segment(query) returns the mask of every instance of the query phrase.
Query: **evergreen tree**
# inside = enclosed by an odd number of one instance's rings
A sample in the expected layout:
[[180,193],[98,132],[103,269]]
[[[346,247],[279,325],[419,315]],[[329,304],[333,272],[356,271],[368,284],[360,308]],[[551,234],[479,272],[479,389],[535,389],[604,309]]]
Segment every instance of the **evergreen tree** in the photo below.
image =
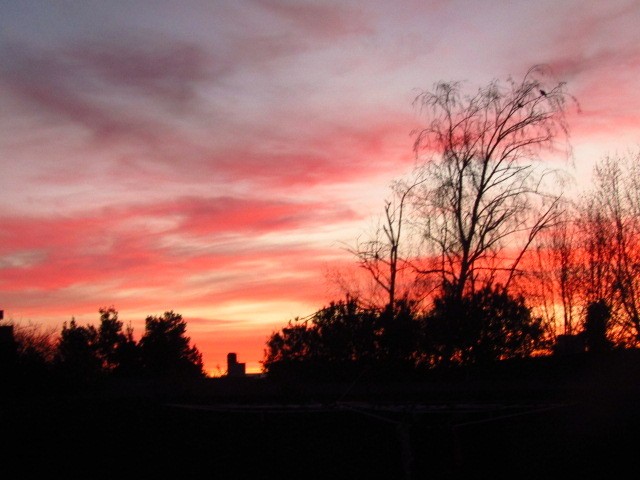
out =
[[190,338],[186,336],[186,324],[181,315],[168,310],[161,316],[148,316],[145,321],[145,332],[139,343],[141,351],[143,369],[152,376],[176,376],[180,375],[199,376],[204,374],[202,356],[195,345],[190,346]]

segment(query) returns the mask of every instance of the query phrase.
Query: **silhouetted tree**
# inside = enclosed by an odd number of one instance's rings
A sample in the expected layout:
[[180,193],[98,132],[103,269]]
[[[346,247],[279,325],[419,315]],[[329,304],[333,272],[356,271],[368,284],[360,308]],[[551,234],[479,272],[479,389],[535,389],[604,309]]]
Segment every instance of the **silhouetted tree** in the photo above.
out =
[[420,350],[424,333],[423,328],[423,316],[418,307],[418,302],[405,298],[396,299],[393,309],[388,307],[379,313],[377,335],[377,349],[376,356],[380,363],[386,366],[388,370],[409,369],[414,368],[421,355]]
[[263,363],[265,371],[276,374],[293,372],[310,376],[319,375],[337,377],[352,376],[366,369],[382,373],[400,369],[410,369],[414,367],[420,335],[420,326],[412,303],[404,299],[396,300],[394,309],[386,308],[382,310],[361,306],[357,299],[347,295],[346,299],[331,303],[305,320],[297,319],[278,332],[274,332],[268,340]]
[[512,297],[500,286],[487,286],[481,289],[465,295],[460,299],[455,292],[447,292],[435,300],[434,309],[426,316],[424,353],[429,364],[436,366],[481,364],[505,359],[526,357],[542,346],[544,332],[540,318],[533,318],[522,297]]
[[97,339],[98,352],[102,361],[102,368],[108,371],[112,371],[119,365],[118,353],[120,346],[126,339],[122,331],[123,323],[118,320],[118,312],[113,306],[111,307],[103,307],[99,309],[100,317],[100,323],[98,329],[98,341]]
[[262,362],[263,370],[273,376],[279,376],[297,374],[304,369],[311,370],[311,363],[317,361],[312,352],[315,352],[318,340],[316,331],[308,327],[307,322],[297,317],[278,332],[273,332],[267,341]]
[[557,148],[557,136],[567,133],[564,111],[568,96],[562,83],[542,89],[542,69],[534,66],[519,83],[510,78],[505,85],[495,80],[472,96],[464,96],[460,83],[438,83],[433,90],[417,96],[416,103],[428,116],[428,125],[417,133],[414,148],[417,156],[427,151],[427,157],[418,174],[425,181],[412,197],[423,221],[422,231],[427,249],[420,267],[422,274],[437,278],[447,296],[458,301],[485,285],[499,281],[507,288],[517,272],[520,261],[538,233],[556,220],[559,195],[545,190],[545,179],[552,173],[536,168],[541,150]]
[[132,327],[129,323],[124,332],[124,339],[119,345],[118,349],[116,373],[122,375],[129,376],[141,373],[142,367],[141,349],[139,344],[135,341]]
[[314,342],[312,330],[307,327],[307,323],[303,321],[298,317],[292,321],[289,321],[286,327],[282,328],[281,331],[272,333],[267,342],[263,364],[267,370],[276,362],[289,361],[299,361],[310,357]]
[[611,349],[611,343],[607,336],[608,325],[611,314],[610,308],[605,300],[601,299],[588,304],[584,326],[584,334],[587,351],[592,352],[603,352]]
[[139,343],[141,350],[142,363],[146,372],[155,376],[200,376],[204,374],[202,356],[195,345],[190,346],[190,338],[186,336],[186,324],[181,315],[168,310],[161,316],[148,316],[145,321],[145,331]]
[[595,184],[593,190],[587,194],[583,202],[580,222],[586,260],[585,277],[583,281],[585,301],[590,303],[605,300],[614,315],[617,328],[614,329],[617,343],[636,346],[640,343],[640,151],[624,156],[606,157],[597,163],[594,170]]
[[38,325],[30,323],[26,325],[14,324],[14,335],[17,348],[17,357],[18,367],[22,374],[32,377],[46,374],[53,363],[56,355],[56,341],[54,329],[45,329]]
[[103,307],[99,309],[100,317],[100,324],[98,328],[97,348],[100,359],[102,363],[102,369],[107,372],[128,373],[133,373],[139,369],[140,357],[138,346],[133,338],[133,329],[129,326],[125,332],[123,332],[123,323],[118,318],[118,311],[112,306],[110,307]]
[[377,320],[376,309],[362,308],[355,298],[347,296],[346,300],[337,301],[318,311],[305,320],[297,319],[279,332],[274,332],[267,342],[263,366],[266,371],[272,373],[301,373],[308,376],[323,375],[350,375],[353,371],[354,365],[370,364],[374,361],[376,353],[376,338]]
[[567,338],[575,334],[583,308],[583,280],[585,265],[580,228],[576,220],[576,210],[570,202],[565,202],[557,222],[548,228],[537,237],[535,247],[523,262],[523,274],[514,285],[514,289],[524,294],[536,315],[542,317],[545,333],[551,344],[555,343],[557,335],[563,335]]
[[375,358],[376,320],[375,310],[361,307],[356,298],[347,297],[347,299],[336,302],[331,302],[329,306],[318,311],[312,318],[313,329],[316,333],[317,342],[311,350],[311,354],[322,360],[334,363],[343,363],[355,361],[370,361]]
[[72,318],[68,325],[65,321],[62,329],[58,343],[55,361],[58,368],[66,375],[82,380],[90,380],[96,377],[101,371],[101,361],[98,354],[98,332],[92,325],[81,326]]
[[[368,302],[371,306],[383,309],[395,309],[396,299],[411,295],[410,285],[415,286],[413,281],[401,283],[403,273],[410,269],[410,265],[407,260],[410,255],[408,246],[411,242],[408,237],[406,216],[408,207],[408,201],[413,190],[421,184],[419,180],[411,183],[403,182],[397,182],[393,185],[391,200],[386,200],[384,206],[384,216],[374,231],[364,238],[358,238],[354,247],[347,249],[357,258],[359,266],[363,268],[374,282],[374,289],[381,289],[384,300],[380,303],[373,298]],[[370,296],[377,297],[374,290]]]

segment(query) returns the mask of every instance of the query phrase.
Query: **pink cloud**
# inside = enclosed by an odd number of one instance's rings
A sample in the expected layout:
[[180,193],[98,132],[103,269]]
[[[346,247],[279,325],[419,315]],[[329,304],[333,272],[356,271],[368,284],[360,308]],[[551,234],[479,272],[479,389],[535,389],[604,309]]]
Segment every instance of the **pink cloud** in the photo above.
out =
[[269,200],[243,199],[228,197],[204,199],[193,197],[186,197],[175,202],[150,209],[149,214],[179,214],[183,219],[175,231],[191,234],[203,235],[227,232],[241,232],[262,233],[304,228],[312,228],[317,225],[348,221],[355,218],[355,213],[344,207],[333,204]]
[[[410,132],[417,122],[413,115],[394,112],[384,112],[375,118],[366,120],[357,126],[345,124],[319,125],[316,131],[306,132],[304,120],[300,119],[300,131],[289,134],[262,132],[250,137],[246,146],[237,146],[219,154],[211,163],[212,167],[232,178],[249,178],[261,184],[280,187],[364,182],[367,177],[387,172],[390,178],[400,171],[404,171],[413,161]],[[264,139],[280,139],[275,147],[263,146]],[[290,124],[292,118],[285,121]],[[281,152],[277,145],[282,145]],[[276,119],[274,125],[280,124]]]
[[[303,244],[296,246],[273,246],[257,244],[253,236],[268,233],[285,233],[302,229],[314,229],[325,225],[351,221],[355,218],[351,210],[329,204],[238,199],[226,197],[209,199],[189,198],[157,205],[136,205],[89,212],[72,217],[24,218],[6,216],[1,220],[5,229],[0,239],[0,267],[3,273],[0,283],[2,290],[16,292],[22,289],[55,290],[81,285],[115,284],[110,288],[166,288],[182,285],[185,279],[200,272],[229,271],[234,275],[248,262],[258,262],[266,256],[273,262],[281,262],[293,271],[304,267],[303,263],[295,261],[296,256],[306,259],[319,255]],[[225,244],[231,241],[235,246],[231,252]],[[196,241],[201,247],[193,247],[192,241]],[[173,238],[168,244],[164,238]],[[151,226],[158,221],[159,227]]]
[[569,113],[569,125],[574,139],[591,141],[596,136],[609,137],[616,132],[633,131],[638,129],[637,111],[640,106],[640,97],[637,92],[637,71],[640,67],[640,44],[632,39],[637,36],[637,25],[640,20],[640,11],[633,3],[621,4],[608,4],[605,9],[603,4],[573,12],[555,30],[548,32],[548,41],[544,43],[542,61],[549,67],[554,79],[566,82],[568,91],[575,96],[580,105],[579,115],[573,108]]
[[[0,82],[36,108],[38,121],[59,125],[61,120],[76,126],[78,139],[87,130],[91,133],[96,154],[112,150],[115,163],[109,171],[117,185],[132,177],[143,181],[172,181],[178,176],[186,180],[202,179],[204,175],[215,175],[230,181],[237,179],[280,187],[290,185],[314,185],[338,181],[342,183],[394,169],[399,157],[411,160],[409,133],[415,122],[410,114],[398,113],[410,106],[399,106],[398,111],[371,112],[364,108],[354,124],[337,116],[314,126],[307,121],[308,112],[288,106],[276,106],[267,119],[243,125],[243,135],[238,136],[234,118],[223,119],[220,113],[205,114],[203,109],[209,108],[195,102],[196,94],[195,85],[212,83],[216,74],[207,67],[208,55],[191,44],[178,44],[163,51],[142,44],[133,49],[89,46],[57,54],[20,47],[22,53],[19,61],[16,54],[8,55],[10,65],[0,72]],[[88,167],[78,170],[76,162],[70,168],[61,163],[38,173],[38,181],[56,184],[77,183],[78,176],[85,175],[85,181],[93,181]],[[205,142],[193,134],[209,123],[213,132]],[[184,102],[185,108],[178,116],[166,103]],[[264,147],[275,140],[285,147],[280,151]],[[109,101],[131,95],[132,103]],[[61,155],[70,154],[54,144],[52,148]],[[96,155],[91,151],[76,151],[75,155]],[[181,125],[170,125],[177,119],[185,120]]]

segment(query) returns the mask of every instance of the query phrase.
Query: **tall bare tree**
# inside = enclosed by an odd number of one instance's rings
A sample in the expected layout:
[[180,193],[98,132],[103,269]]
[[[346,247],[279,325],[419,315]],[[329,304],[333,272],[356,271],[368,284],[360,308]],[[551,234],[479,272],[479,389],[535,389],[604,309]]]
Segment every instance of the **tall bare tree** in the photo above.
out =
[[399,181],[393,184],[391,198],[384,201],[384,213],[376,228],[364,238],[358,238],[354,247],[347,248],[357,259],[359,265],[367,272],[377,288],[382,290],[384,298],[384,307],[392,310],[400,296],[409,296],[407,281],[401,286],[401,276],[409,268],[408,258],[410,254],[408,245],[410,241],[407,229],[407,218],[408,200],[414,189],[420,186],[422,180],[417,180],[410,183]]
[[584,257],[581,253],[581,236],[577,234],[579,227],[576,223],[575,209],[568,205],[562,205],[562,213],[555,224],[538,236],[534,250],[528,256],[525,269],[527,273],[523,282],[519,282],[522,289],[535,307],[535,311],[544,319],[548,334],[553,339],[558,334],[571,335],[575,333],[582,312],[584,265]]
[[437,276],[442,287],[454,297],[460,298],[481,286],[497,281],[507,288],[518,270],[519,263],[537,235],[556,220],[560,195],[551,193],[552,170],[542,168],[541,155],[543,151],[557,151],[561,143],[568,147],[568,129],[565,117],[567,102],[573,99],[566,91],[564,82],[549,86],[543,82],[546,71],[540,67],[534,67],[518,82],[509,77],[505,83],[495,80],[472,95],[464,95],[461,83],[437,83],[432,91],[422,92],[414,102],[429,120],[426,126],[415,133],[414,151],[422,163],[419,175],[427,180],[415,192],[413,199],[423,221],[423,235],[428,263],[420,268],[421,274]]
[[594,188],[585,198],[582,210],[581,221],[585,255],[585,304],[602,300],[612,307],[612,313],[617,325],[617,332],[619,342],[637,344],[640,340],[640,151],[634,153],[606,157],[596,164],[594,172]]

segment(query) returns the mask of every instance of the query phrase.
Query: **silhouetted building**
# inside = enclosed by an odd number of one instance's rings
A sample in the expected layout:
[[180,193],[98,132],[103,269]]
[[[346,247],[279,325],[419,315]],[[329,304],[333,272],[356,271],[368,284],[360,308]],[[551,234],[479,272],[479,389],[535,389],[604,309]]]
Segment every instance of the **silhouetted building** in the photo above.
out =
[[245,376],[246,368],[245,363],[237,363],[237,357],[236,353],[228,353],[227,358],[227,376],[232,377],[240,377]]
[[0,326],[0,369],[11,367],[16,358],[17,352],[17,347],[14,336],[14,329],[12,325]]

